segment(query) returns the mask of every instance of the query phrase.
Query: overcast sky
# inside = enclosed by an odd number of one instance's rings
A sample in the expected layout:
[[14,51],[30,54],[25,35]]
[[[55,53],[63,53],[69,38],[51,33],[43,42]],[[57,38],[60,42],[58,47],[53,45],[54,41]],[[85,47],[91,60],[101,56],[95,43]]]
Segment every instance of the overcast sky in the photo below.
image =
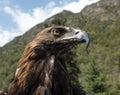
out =
[[6,44],[6,43],[10,41],[15,37],[24,33],[32,27],[50,17],[57,13],[61,12],[63,10],[67,10],[71,11],[75,13],[79,12],[87,5],[89,5],[98,1],[100,0],[0,0],[0,46],[2,46]]

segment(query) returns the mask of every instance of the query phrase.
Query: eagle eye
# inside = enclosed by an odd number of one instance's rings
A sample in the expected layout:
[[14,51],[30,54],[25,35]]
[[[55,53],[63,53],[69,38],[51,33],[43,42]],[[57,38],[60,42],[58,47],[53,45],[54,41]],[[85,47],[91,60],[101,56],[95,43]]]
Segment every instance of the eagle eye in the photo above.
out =
[[53,30],[53,34],[56,36],[60,35],[60,31],[56,30]]

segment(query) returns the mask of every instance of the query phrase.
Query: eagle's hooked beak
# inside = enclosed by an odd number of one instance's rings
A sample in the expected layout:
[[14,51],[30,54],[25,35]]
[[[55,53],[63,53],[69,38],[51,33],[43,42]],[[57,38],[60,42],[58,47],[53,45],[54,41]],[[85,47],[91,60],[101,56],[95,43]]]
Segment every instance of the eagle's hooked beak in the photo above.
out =
[[87,51],[90,43],[90,41],[88,33],[86,33],[86,32],[79,29],[70,28],[68,29],[74,33],[71,37],[72,38],[78,39],[78,42],[81,43],[86,42],[86,47]]
[[78,31],[80,32],[76,32],[75,38],[78,38],[81,43],[84,42],[86,42],[86,48],[88,48],[90,43],[89,35],[85,32],[83,31]]

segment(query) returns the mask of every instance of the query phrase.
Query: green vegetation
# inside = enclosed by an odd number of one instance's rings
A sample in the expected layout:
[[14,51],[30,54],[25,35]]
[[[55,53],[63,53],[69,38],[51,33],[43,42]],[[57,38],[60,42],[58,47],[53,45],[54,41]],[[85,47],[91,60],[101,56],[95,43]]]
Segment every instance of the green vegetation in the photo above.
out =
[[[9,83],[12,78],[14,72],[18,61],[21,55],[26,44],[32,40],[36,34],[44,28],[50,25],[60,25],[71,26],[76,28],[80,28],[86,31],[90,34],[91,42],[89,55],[85,50],[85,46],[84,44],[80,45],[77,46],[65,55],[66,61],[72,82],[77,85],[81,85],[86,92],[96,95],[120,95],[120,43],[120,14],[118,13],[120,9],[120,6],[105,6],[104,0],[102,0],[100,4],[104,4],[103,5],[95,7],[95,4],[90,6],[83,10],[84,14],[83,13],[83,12],[75,14],[67,11],[63,11],[62,13],[56,15],[51,18],[50,18],[43,23],[39,24],[31,29],[27,33],[22,36],[16,38],[11,42],[4,46],[4,47],[0,48],[0,88],[7,88]],[[90,7],[94,7],[91,9],[93,10],[102,6],[105,12],[104,13],[102,12],[97,11],[95,14],[94,10],[91,14],[87,14],[86,10],[92,8]],[[106,18],[107,16],[107,20],[102,20],[103,18],[103,13]]]

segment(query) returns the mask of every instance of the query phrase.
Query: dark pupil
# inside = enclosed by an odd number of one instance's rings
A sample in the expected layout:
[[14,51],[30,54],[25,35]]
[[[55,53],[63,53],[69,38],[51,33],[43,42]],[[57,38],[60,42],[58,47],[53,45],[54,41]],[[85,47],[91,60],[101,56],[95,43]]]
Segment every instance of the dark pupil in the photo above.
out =
[[56,33],[61,33],[58,31],[56,31]]

